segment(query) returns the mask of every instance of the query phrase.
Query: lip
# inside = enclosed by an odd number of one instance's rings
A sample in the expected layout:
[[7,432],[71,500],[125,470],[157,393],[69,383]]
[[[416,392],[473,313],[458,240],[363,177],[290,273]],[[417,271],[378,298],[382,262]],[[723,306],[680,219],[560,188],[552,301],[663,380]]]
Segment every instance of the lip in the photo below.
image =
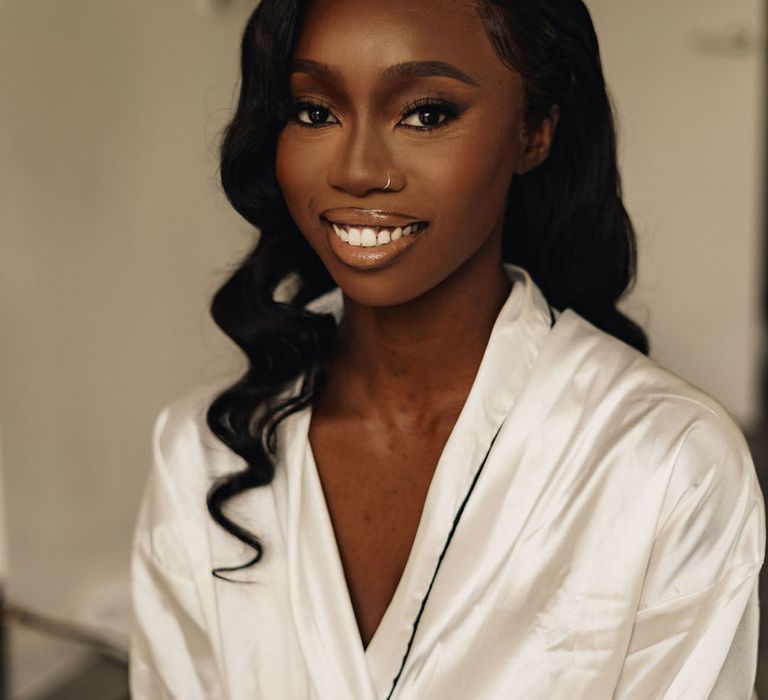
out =
[[[351,268],[362,271],[377,270],[387,267],[420,239],[425,232],[429,231],[429,225],[418,232],[381,246],[373,246],[367,247],[350,245],[339,238],[329,221],[321,217],[327,232],[329,245],[336,258],[345,265]],[[415,219],[409,219],[407,224]]]
[[395,211],[391,211],[376,209],[350,208],[335,208],[323,211],[320,216],[328,222],[339,225],[360,226],[368,226],[372,227],[379,226],[390,227],[405,226],[413,223],[426,221],[417,216]]

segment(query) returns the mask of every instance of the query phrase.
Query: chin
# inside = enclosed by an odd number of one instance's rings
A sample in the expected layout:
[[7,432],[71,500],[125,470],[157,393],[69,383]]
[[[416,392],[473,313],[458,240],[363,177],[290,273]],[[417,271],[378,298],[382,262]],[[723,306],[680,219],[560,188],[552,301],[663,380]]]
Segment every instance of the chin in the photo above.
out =
[[423,277],[415,277],[420,280],[420,284],[414,284],[414,276],[404,277],[400,271],[385,268],[381,270],[369,271],[363,273],[352,270],[344,270],[340,272],[329,270],[334,279],[346,297],[359,305],[378,308],[398,306],[413,301],[429,291],[430,286],[424,284]]

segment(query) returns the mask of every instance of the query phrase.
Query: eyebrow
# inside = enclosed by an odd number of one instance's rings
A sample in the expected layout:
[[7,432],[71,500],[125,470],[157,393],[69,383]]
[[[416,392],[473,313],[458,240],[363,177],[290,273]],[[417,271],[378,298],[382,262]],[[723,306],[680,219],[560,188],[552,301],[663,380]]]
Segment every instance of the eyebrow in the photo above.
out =
[[[383,70],[380,74],[381,79],[430,77],[431,76],[448,77],[473,86],[478,86],[477,82],[467,74],[451,64],[441,61],[410,61],[392,65]],[[294,59],[291,72],[299,72],[337,80],[341,81],[341,73],[337,67],[325,63],[307,59]]]

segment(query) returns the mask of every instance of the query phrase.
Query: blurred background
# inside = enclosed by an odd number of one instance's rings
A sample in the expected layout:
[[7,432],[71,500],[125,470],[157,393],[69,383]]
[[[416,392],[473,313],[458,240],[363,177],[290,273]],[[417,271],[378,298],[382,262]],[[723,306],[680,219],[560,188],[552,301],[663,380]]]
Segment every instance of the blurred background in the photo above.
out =
[[[228,208],[217,179],[217,145],[236,98],[239,37],[254,0],[68,0],[3,0],[0,4],[0,338],[0,573],[5,580],[5,622],[11,696],[22,700],[127,698],[125,663],[130,614],[128,559],[132,530],[149,465],[151,427],[162,406],[191,387],[239,367],[239,357],[207,318],[209,297],[253,241],[249,227]],[[626,202],[639,232],[639,279],[624,308],[648,329],[655,359],[719,399],[749,435],[759,473],[768,470],[768,434],[764,432],[765,254],[766,16],[760,0],[588,0],[602,45],[604,67],[617,111]],[[758,666],[758,691],[768,699],[768,663]]]

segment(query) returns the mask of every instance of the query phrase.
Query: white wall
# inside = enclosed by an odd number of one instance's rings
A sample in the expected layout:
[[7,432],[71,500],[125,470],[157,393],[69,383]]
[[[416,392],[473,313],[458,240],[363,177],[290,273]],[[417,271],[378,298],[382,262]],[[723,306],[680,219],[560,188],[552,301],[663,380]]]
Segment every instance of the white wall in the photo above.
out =
[[102,592],[104,607],[118,602],[125,583],[128,549],[139,496],[149,465],[151,424],[162,405],[194,384],[234,365],[229,346],[208,321],[207,303],[228,267],[251,242],[247,226],[231,211],[218,187],[216,150],[218,134],[228,117],[238,70],[238,36],[252,3],[231,3],[227,13],[202,13],[196,0],[76,0],[4,0],[0,5],[0,354],[0,409],[9,531],[10,595],[16,601],[59,616],[82,617]]
[[[759,369],[762,338],[760,302],[762,271],[762,220],[764,130],[764,24],[762,0],[587,0],[600,37],[605,71],[619,115],[621,158],[627,204],[639,233],[639,274],[637,287],[626,306],[648,328],[655,358],[683,377],[716,396],[742,425],[751,426],[759,417]],[[743,35],[745,46],[733,45],[732,36]]]

